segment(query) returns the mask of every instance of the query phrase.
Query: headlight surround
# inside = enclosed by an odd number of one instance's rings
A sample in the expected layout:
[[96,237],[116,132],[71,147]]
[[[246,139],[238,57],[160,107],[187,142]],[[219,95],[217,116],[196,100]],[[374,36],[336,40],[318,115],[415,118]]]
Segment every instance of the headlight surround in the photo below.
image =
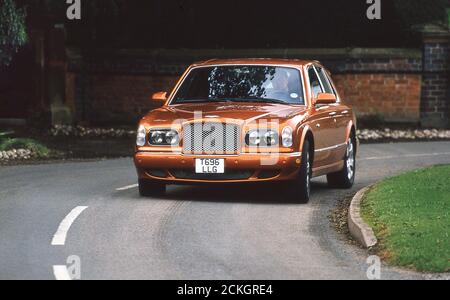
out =
[[146,130],[144,126],[142,125],[140,125],[137,132],[136,143],[136,145],[140,147],[145,146],[146,140]]
[[293,143],[293,131],[291,127],[285,127],[282,131],[282,145],[287,148],[292,147]]
[[149,143],[150,145],[159,146],[174,146],[179,144],[180,139],[177,131],[170,129],[160,129],[158,130],[150,130],[149,135]]
[[269,129],[254,129],[249,131],[246,135],[246,143],[248,146],[255,147],[263,146],[264,147],[276,146],[278,144],[278,140],[279,140],[278,134],[275,130]]

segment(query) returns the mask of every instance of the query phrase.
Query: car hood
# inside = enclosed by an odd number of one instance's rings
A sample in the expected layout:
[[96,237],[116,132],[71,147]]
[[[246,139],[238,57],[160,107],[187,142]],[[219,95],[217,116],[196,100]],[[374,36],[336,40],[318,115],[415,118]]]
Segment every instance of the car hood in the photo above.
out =
[[256,121],[260,119],[286,119],[303,113],[307,110],[305,106],[293,106],[280,104],[262,103],[189,103],[163,107],[149,112],[143,119],[150,123],[155,124],[171,123],[176,120],[190,121],[194,120],[194,114],[196,118],[211,119],[230,119],[239,120],[247,123]]

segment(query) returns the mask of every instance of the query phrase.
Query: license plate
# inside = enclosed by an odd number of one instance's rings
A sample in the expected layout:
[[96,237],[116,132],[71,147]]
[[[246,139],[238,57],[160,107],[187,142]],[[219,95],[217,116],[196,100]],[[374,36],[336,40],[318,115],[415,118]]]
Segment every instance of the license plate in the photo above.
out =
[[196,162],[196,173],[199,174],[224,174],[225,172],[224,164],[224,159],[196,159],[195,164]]

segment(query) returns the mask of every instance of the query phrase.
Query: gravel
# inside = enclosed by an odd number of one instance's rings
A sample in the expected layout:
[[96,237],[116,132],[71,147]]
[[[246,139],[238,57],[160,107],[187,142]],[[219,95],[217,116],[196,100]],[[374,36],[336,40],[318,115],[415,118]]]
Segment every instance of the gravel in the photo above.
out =
[[50,136],[77,137],[99,137],[103,138],[114,137],[133,137],[136,135],[136,131],[127,129],[107,128],[92,128],[80,126],[60,125],[54,125],[50,130]]
[[400,140],[450,140],[450,130],[427,129],[405,130],[394,130],[387,128],[383,130],[375,129],[366,129],[358,130],[357,134],[360,141],[374,142],[378,141],[389,140],[393,141]]
[[4,151],[0,151],[0,161],[13,161],[28,160],[40,157],[37,153],[31,150],[25,149],[10,149],[12,150]]

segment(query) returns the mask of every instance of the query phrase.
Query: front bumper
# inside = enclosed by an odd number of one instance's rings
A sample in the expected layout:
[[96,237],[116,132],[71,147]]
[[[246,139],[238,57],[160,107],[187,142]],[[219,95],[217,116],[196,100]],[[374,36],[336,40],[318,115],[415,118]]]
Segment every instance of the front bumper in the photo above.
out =
[[[139,179],[145,179],[161,181],[167,183],[192,183],[213,182],[217,183],[236,182],[282,181],[295,179],[301,164],[301,153],[273,153],[269,154],[253,153],[248,153],[230,156],[213,155],[209,156],[205,155],[198,156],[194,155],[184,155],[181,153],[174,153],[136,152],[134,158],[135,164]],[[225,174],[195,174],[195,158],[207,158],[224,159],[225,165]]]

